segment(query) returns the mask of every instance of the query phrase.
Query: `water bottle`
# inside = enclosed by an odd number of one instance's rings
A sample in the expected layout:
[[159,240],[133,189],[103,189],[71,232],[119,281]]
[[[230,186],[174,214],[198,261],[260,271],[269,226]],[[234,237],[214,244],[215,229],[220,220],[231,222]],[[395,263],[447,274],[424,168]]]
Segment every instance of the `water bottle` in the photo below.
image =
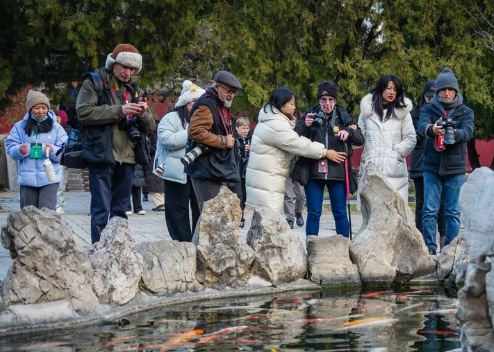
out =
[[56,181],[56,177],[53,165],[49,158],[49,149],[46,149],[46,158],[43,162],[43,167],[49,181],[52,182]]

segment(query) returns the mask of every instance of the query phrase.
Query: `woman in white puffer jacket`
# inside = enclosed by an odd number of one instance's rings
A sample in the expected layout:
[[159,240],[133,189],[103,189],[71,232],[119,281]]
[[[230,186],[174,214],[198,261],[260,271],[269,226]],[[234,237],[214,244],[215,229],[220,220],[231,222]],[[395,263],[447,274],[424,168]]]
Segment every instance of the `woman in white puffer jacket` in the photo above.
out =
[[[410,113],[413,107],[411,101],[405,97],[401,83],[395,75],[384,75],[379,80],[371,94],[366,95],[362,100],[360,105],[361,111],[358,123],[365,137],[364,149],[361,160],[360,175],[364,175],[368,163],[372,162],[396,191],[408,202],[408,174],[406,162],[406,158],[413,149],[416,143],[416,135]],[[363,186],[360,182],[359,187],[359,194]]]
[[325,157],[336,162],[344,162],[344,153],[326,149],[324,145],[297,134],[293,129],[290,119],[295,111],[295,93],[285,87],[278,87],[271,93],[268,104],[260,111],[257,125],[252,136],[249,160],[246,173],[246,187],[247,197],[246,204],[255,207],[267,207],[283,213],[283,206],[285,190],[285,181],[289,174],[294,156],[299,155],[307,158],[320,159]]

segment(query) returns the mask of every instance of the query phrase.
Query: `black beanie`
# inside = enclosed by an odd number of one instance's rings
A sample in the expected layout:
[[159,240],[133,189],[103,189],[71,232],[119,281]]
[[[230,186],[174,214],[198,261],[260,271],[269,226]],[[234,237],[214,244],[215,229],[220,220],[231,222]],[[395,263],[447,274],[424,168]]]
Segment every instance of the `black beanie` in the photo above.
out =
[[324,81],[318,85],[317,99],[325,95],[329,95],[337,99],[338,87],[335,82],[329,81]]

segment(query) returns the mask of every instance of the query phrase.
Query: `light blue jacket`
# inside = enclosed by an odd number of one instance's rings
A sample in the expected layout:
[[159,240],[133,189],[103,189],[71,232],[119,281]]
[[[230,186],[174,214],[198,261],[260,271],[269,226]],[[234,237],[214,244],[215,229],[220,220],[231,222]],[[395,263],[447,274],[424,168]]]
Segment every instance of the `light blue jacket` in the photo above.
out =
[[153,169],[153,173],[159,177],[166,180],[183,184],[187,184],[187,176],[184,171],[184,166],[179,159],[185,154],[187,138],[187,126],[183,127],[177,111],[172,111],[164,116],[158,125],[157,136],[157,148],[155,166],[160,165],[164,165],[164,170],[163,174],[157,174]]
[[13,159],[17,161],[18,167],[18,184],[24,186],[41,187],[50,184],[61,182],[62,174],[62,167],[60,164],[60,155],[57,156],[56,153],[67,139],[67,135],[62,126],[56,122],[56,118],[54,112],[50,110],[47,115],[54,120],[53,129],[47,133],[39,133],[37,142],[42,144],[42,151],[45,147],[45,143],[51,143],[54,148],[49,157],[53,165],[57,180],[51,183],[48,179],[43,166],[43,162],[46,158],[46,154],[40,159],[31,159],[29,151],[26,156],[20,153],[19,148],[23,143],[36,143],[36,133],[29,137],[24,130],[24,126],[29,116],[28,112],[23,119],[15,124],[6,140],[6,149],[9,156]]

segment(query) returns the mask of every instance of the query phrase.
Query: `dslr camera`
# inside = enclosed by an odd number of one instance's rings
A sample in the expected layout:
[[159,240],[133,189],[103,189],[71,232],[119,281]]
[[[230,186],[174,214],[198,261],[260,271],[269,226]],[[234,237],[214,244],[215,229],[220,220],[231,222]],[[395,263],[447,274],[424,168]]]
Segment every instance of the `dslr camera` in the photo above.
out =
[[314,120],[312,125],[315,127],[319,127],[323,125],[325,121],[326,121],[329,119],[329,115],[325,114],[325,113],[321,111],[315,115],[314,116]]
[[451,145],[455,143],[455,134],[454,130],[456,127],[456,121],[455,121],[451,118],[446,118],[445,120],[441,120],[438,124],[440,126],[444,128],[445,129],[444,142],[445,145]]
[[201,144],[199,144],[194,148],[187,153],[180,159],[182,163],[182,164],[186,166],[191,164],[194,160],[205,152],[209,150],[209,148],[208,147]]
[[137,126],[137,118],[135,117],[130,118],[128,117],[123,117],[118,123],[118,129],[127,131],[129,138],[133,143],[137,143],[139,142],[141,138],[141,134]]

